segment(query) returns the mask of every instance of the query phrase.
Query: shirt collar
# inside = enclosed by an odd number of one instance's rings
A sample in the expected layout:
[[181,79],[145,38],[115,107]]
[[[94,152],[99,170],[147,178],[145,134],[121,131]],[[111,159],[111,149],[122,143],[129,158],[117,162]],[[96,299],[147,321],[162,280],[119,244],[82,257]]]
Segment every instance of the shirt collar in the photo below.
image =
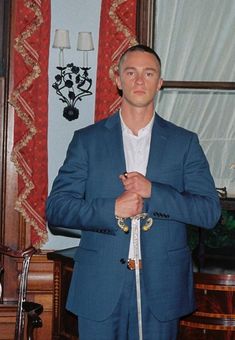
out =
[[[154,121],[155,115],[154,113],[149,123],[144,127],[138,131],[138,137],[139,137],[146,134],[150,133],[152,129]],[[121,123],[122,131],[128,134],[133,135],[134,135],[132,131],[128,128],[124,121],[122,117],[121,109],[120,108],[119,112]]]

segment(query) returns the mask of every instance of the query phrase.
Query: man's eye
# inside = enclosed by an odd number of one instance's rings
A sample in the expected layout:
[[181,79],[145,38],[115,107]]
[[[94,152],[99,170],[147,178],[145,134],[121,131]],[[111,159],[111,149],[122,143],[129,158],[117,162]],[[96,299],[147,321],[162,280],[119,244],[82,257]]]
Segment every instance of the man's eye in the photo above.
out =
[[128,75],[130,76],[134,75],[134,72],[132,71],[128,71],[127,74]]
[[153,73],[152,72],[148,72],[146,73],[147,77],[152,77],[153,75]]

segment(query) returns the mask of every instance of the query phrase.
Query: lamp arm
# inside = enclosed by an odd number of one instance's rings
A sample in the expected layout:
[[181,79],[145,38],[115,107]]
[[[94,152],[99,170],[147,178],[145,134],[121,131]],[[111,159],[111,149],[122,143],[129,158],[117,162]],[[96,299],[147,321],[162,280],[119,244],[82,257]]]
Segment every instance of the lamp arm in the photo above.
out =
[[[77,100],[81,100],[83,96],[84,97],[87,96],[92,95],[92,91],[91,93],[90,89],[92,85],[92,80],[85,77],[82,77],[82,79],[77,85],[78,89],[79,87],[80,93],[77,94],[74,99],[74,106],[77,101]],[[89,84],[87,88],[86,89],[82,88],[87,82]]]
[[77,96],[76,94],[75,98],[73,102],[74,104],[75,105],[77,101],[82,99],[83,97],[87,96],[92,95],[92,92],[88,90],[82,90],[81,88],[82,93],[79,93]]
[[65,97],[61,91],[64,87],[65,89],[65,86],[63,86],[60,88],[56,86],[53,86],[54,84],[51,86],[56,90],[56,94],[63,98],[63,102],[66,102],[68,106],[70,104],[69,100]]

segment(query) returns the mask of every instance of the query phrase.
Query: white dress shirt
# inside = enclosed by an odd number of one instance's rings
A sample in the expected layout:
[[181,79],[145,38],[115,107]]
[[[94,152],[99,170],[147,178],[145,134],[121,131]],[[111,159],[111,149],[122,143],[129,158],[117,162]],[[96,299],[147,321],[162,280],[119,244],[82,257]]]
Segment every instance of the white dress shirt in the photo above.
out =
[[[126,166],[126,171],[131,172],[135,171],[140,173],[145,176],[147,168],[150,147],[152,128],[154,120],[154,115],[150,122],[143,128],[138,131],[138,135],[134,135],[132,131],[126,126],[122,118],[121,111],[120,115],[122,131],[124,150]],[[129,252],[129,258],[134,260],[134,249],[133,232],[132,228],[130,245]],[[139,257],[141,260],[141,255],[140,242],[139,243]],[[139,224],[138,227],[140,226],[139,220],[134,222]]]

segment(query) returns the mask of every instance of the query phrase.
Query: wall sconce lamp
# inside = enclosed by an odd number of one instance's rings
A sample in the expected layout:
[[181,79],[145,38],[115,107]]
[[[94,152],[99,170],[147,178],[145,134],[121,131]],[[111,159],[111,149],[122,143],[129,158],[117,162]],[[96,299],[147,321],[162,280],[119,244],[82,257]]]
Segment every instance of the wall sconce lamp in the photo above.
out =
[[73,62],[64,66],[64,49],[69,49],[71,48],[69,36],[69,31],[67,30],[56,29],[54,39],[53,48],[59,48],[59,66],[56,68],[60,71],[55,77],[55,81],[51,86],[56,90],[56,94],[61,98],[59,98],[63,103],[67,104],[63,111],[63,115],[67,120],[71,121],[79,117],[79,110],[75,106],[78,100],[81,101],[83,97],[88,96],[93,94],[90,90],[92,85],[92,80],[89,76],[88,70],[89,72],[90,68],[88,65],[88,51],[94,50],[94,47],[91,32],[79,32],[78,35],[77,46],[77,50],[83,51],[83,67],[75,66]]

